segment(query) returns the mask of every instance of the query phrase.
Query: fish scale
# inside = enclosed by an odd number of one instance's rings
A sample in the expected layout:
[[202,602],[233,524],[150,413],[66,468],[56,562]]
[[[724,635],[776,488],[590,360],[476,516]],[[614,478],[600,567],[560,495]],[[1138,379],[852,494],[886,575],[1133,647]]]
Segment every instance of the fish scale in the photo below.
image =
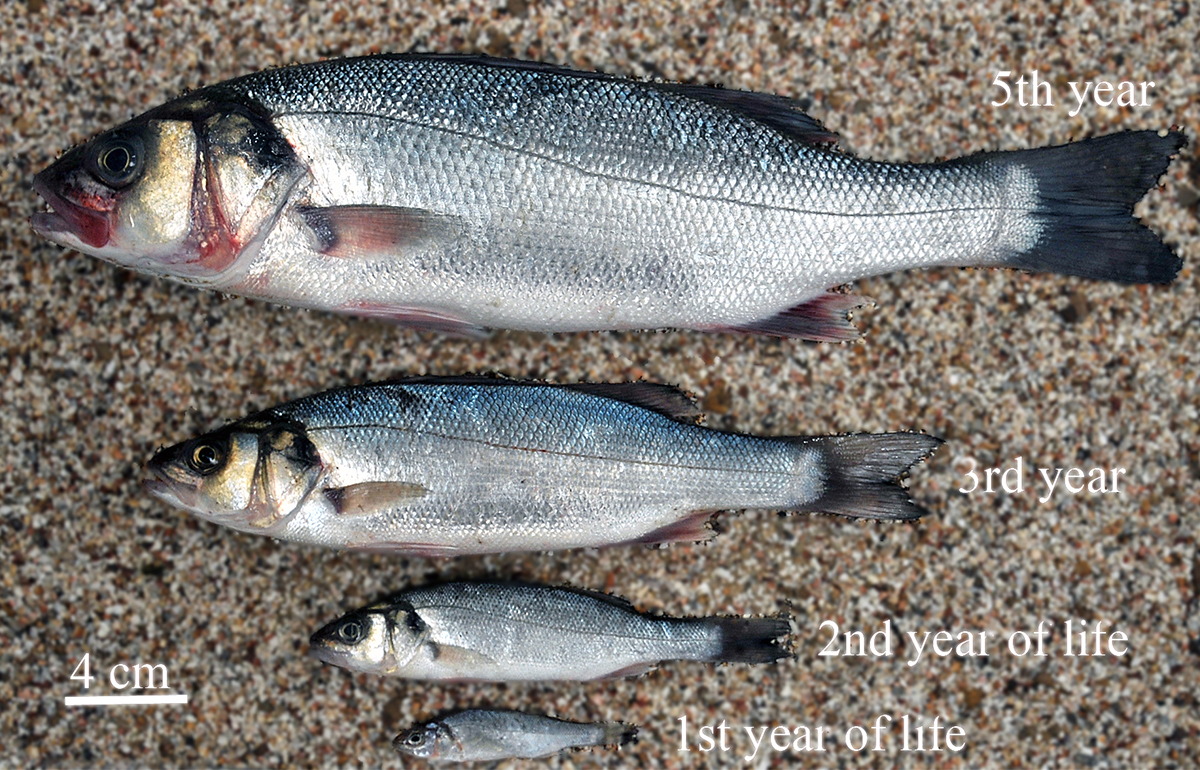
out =
[[663,660],[760,663],[773,662],[789,654],[777,641],[788,634],[789,624],[785,618],[670,618],[639,613],[623,599],[587,591],[527,584],[493,583],[446,583],[411,589],[379,603],[352,612],[318,630],[310,639],[311,649],[321,660],[357,671],[415,679],[509,681],[587,680],[639,674]]
[[[754,437],[707,429],[683,417],[696,407],[675,390],[649,384],[558,386],[469,377],[418,379],[345,388],[311,396],[248,417],[208,435],[162,450],[150,461],[149,489],[165,499],[213,522],[286,540],[350,549],[381,550],[439,556],[611,545],[615,543],[697,541],[712,536],[705,524],[715,511],[748,508],[815,510],[878,518],[912,518],[920,514],[897,481],[941,442],[928,436],[907,433],[829,437]],[[195,470],[198,450],[224,458],[224,466]]]
[[[192,92],[78,148],[39,175],[34,185],[55,209],[30,220],[44,235],[102,258],[225,292],[470,335],[494,327],[549,331],[678,327],[844,340],[858,336],[847,315],[864,301],[824,292],[831,286],[898,269],[936,265],[1021,267],[1129,282],[1170,282],[1180,261],[1132,216],[1132,208],[1185,141],[1180,133],[1133,132],[1037,151],[986,154],[928,165],[884,164],[828,150],[832,136],[783,97],[667,83],[649,83],[485,57],[389,55],[276,68]],[[101,156],[127,160],[122,169],[98,169]]]
[[446,715],[422,725],[417,725],[396,737],[392,745],[398,752],[427,759],[462,762],[514,758],[535,758],[548,756],[568,748],[610,744],[623,745],[636,739],[637,728],[617,722],[590,723],[575,723],[538,715],[509,711],[485,710],[466,710]]
[[[581,77],[568,88],[553,88],[563,77],[535,70],[472,67],[441,60],[369,59],[343,66],[320,64],[294,70],[274,70],[231,83],[293,122],[295,136],[303,134],[300,117],[306,110],[356,115],[367,112],[406,122],[409,131],[372,145],[382,131],[355,129],[353,119],[338,119],[343,143],[361,134],[363,143],[336,162],[341,185],[331,200],[354,199],[353,191],[344,188],[348,161],[358,158],[359,178],[370,178],[373,165],[398,143],[425,148],[418,162],[396,172],[392,203],[449,212],[475,222],[498,216],[506,202],[485,186],[453,186],[450,179],[485,178],[490,156],[521,153],[535,169],[513,181],[518,202],[534,201],[545,231],[561,226],[567,251],[544,254],[529,270],[529,260],[510,259],[513,227],[506,222],[474,239],[504,258],[494,270],[486,270],[487,255],[463,251],[450,262],[480,268],[462,282],[480,286],[498,281],[559,309],[555,323],[573,323],[571,311],[587,301],[570,283],[613,288],[642,287],[640,312],[660,317],[672,308],[688,314],[746,308],[739,318],[713,317],[710,322],[734,324],[768,315],[871,268],[885,271],[919,264],[941,248],[937,223],[913,223],[900,216],[869,235],[879,247],[865,250],[854,247],[857,216],[888,210],[892,199],[929,217],[932,211],[958,209],[954,228],[975,232],[976,246],[983,249],[993,227],[964,228],[961,217],[978,212],[963,209],[955,201],[996,198],[997,191],[976,168],[941,177],[937,197],[926,196],[922,178],[934,172],[916,167],[874,169],[875,165],[781,140],[779,133],[744,117],[680,95],[658,93],[639,84]],[[641,264],[658,258],[668,262],[665,274],[691,277],[672,286],[636,279]],[[667,212],[639,222],[647,188],[656,188]],[[828,265],[830,241],[861,254],[860,261]],[[472,98],[479,94],[508,95],[509,108]],[[654,325],[647,320],[614,317],[610,320],[621,328]],[[266,259],[254,272],[277,275],[280,267]],[[405,84],[385,101],[374,97],[393,83]],[[778,276],[804,275],[806,280],[779,285]],[[442,278],[454,282],[453,266],[439,265]],[[505,317],[483,325],[512,326],[517,319]],[[313,176],[318,180],[337,178],[331,167]],[[318,137],[304,137],[298,145],[320,147]],[[815,240],[805,236],[814,230],[833,236]],[[484,202],[470,193],[475,189],[490,193]],[[774,296],[769,310],[752,306]],[[455,145],[453,153],[435,151],[447,142]],[[454,167],[443,175],[437,168],[448,161]],[[579,243],[595,245],[581,254]],[[761,172],[763,157],[774,160]],[[765,276],[753,267],[766,264]]]

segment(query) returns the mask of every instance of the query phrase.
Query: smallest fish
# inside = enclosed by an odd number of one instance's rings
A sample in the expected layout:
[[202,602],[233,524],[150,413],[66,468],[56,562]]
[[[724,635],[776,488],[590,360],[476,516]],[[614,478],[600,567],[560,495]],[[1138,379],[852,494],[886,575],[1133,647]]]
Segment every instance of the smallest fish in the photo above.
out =
[[596,746],[625,745],[636,740],[638,728],[620,722],[578,723],[523,712],[481,709],[461,711],[415,726],[395,737],[393,746],[397,752],[423,759],[450,762],[465,762],[523,758],[538,758],[550,756],[568,749]]

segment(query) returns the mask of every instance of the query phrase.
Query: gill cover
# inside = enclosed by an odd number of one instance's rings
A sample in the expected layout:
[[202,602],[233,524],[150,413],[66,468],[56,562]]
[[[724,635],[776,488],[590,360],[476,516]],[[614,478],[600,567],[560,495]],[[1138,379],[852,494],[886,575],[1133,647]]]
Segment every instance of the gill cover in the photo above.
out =
[[266,429],[259,435],[259,454],[254,505],[263,514],[258,518],[246,522],[255,527],[269,527],[294,513],[316,486],[325,470],[315,446],[306,436],[303,428],[298,426],[278,426]]
[[193,229],[196,234],[193,259],[189,260],[198,276],[221,276],[247,251],[256,252],[270,230],[297,181],[307,173],[284,136],[275,127],[262,107],[229,94],[228,101],[214,101],[220,90],[208,90],[207,97],[189,102],[181,99],[178,109],[190,112],[200,142],[192,200]]

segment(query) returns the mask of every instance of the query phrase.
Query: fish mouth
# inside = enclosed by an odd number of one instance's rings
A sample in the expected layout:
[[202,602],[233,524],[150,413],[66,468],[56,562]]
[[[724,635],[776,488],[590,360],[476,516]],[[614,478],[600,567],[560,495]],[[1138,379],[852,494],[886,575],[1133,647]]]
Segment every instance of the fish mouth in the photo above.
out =
[[52,210],[33,214],[29,221],[35,232],[49,240],[61,243],[64,236],[70,236],[87,246],[98,249],[107,245],[110,239],[110,230],[107,215],[73,203],[54,191],[44,172],[34,177],[33,190],[46,201]]
[[315,639],[310,639],[310,644],[308,653],[309,657],[314,658],[324,663],[340,667],[345,667],[345,656],[330,648],[324,645],[319,640]]
[[171,478],[164,470],[153,465],[148,465],[147,469],[153,477],[142,479],[142,485],[146,491],[173,506],[195,513],[200,513],[195,509],[194,500],[185,500],[183,492],[188,490],[182,489],[179,483]]
[[159,479],[149,479],[142,479],[143,488],[152,495],[175,507],[187,510],[191,510],[190,506],[186,505],[177,493],[175,488],[168,483]]

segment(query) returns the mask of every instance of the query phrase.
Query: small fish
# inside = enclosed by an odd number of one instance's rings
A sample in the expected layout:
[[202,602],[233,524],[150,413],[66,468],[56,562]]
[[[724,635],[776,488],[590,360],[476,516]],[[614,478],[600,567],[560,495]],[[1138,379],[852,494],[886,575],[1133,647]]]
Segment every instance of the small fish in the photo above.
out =
[[463,762],[517,758],[538,758],[551,756],[567,749],[595,746],[625,745],[636,740],[638,728],[618,722],[578,723],[514,711],[484,710],[465,710],[418,725],[396,736],[392,745],[399,753],[429,760]]
[[848,313],[868,300],[825,290],[866,276],[929,266],[1011,267],[1130,283],[1170,283],[1182,263],[1156,235],[1133,219],[1133,207],[1187,141],[1181,132],[1131,132],[1029,151],[987,153],[926,165],[874,163],[828,149],[837,138],[784,97],[708,87],[629,80],[526,62],[444,55],[382,55],[272,69],[187,93],[71,150],[36,176],[34,187],[52,209],[32,216],[32,228],[49,240],[119,265],[204,288],[301,307],[392,319],[400,323],[464,335],[482,335],[488,327],[551,332],[675,327],[840,341],[859,337]]
[[322,628],[310,637],[311,653],[322,661],[355,671],[423,680],[509,681],[592,680],[642,675],[663,660],[688,660],[712,662],[770,663],[790,655],[777,641],[789,633],[789,622],[782,618],[741,618],[719,617],[678,619],[641,614],[626,600],[604,594],[574,589],[507,583],[447,583],[413,589],[380,603],[357,610]]
[[550,385],[480,377],[420,378],[337,389],[254,414],[209,434],[159,451],[148,464],[148,491],[200,517],[241,531],[327,547],[436,556],[592,547],[628,543],[696,542],[713,534],[707,523],[718,510],[751,508],[825,512],[876,519],[911,519],[923,514],[896,480],[940,445],[938,438],[912,433],[763,438],[727,433],[695,425],[696,404],[674,388],[646,383]]

